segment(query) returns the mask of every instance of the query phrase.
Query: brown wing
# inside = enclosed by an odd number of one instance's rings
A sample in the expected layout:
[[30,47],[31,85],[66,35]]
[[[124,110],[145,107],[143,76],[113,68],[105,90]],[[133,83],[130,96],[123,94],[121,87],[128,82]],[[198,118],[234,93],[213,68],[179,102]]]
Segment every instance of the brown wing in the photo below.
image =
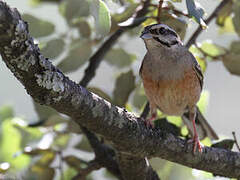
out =
[[193,69],[197,76],[202,90],[203,87],[203,81],[204,77],[200,66],[199,64],[193,55],[190,53],[191,55],[191,57],[193,61]]
[[139,70],[139,74],[142,79],[142,73],[143,65],[146,58],[147,60],[147,55],[149,54],[147,54],[145,55],[140,68]]

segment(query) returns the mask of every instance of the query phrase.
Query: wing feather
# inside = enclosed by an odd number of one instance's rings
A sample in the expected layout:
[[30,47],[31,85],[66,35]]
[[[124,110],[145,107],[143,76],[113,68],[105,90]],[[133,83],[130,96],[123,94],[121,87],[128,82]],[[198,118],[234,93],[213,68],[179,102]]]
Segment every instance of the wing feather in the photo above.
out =
[[199,64],[193,55],[190,53],[193,61],[193,69],[197,76],[202,90],[203,87],[203,81],[204,77],[200,66]]

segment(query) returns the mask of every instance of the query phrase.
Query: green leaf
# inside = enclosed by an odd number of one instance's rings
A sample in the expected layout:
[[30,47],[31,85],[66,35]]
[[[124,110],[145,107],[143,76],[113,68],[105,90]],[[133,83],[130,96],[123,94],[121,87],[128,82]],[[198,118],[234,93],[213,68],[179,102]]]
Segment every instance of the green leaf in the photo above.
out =
[[[68,122],[67,119],[62,116],[55,110],[54,109],[44,105],[40,105],[40,104],[34,102],[34,107],[36,112],[37,112],[39,119],[37,123],[40,123],[42,127],[43,126],[48,127],[57,125],[58,124]],[[31,127],[35,127],[32,124],[36,124],[35,122],[31,124]]]
[[82,167],[81,167],[83,163],[83,161],[77,157],[72,155],[64,157],[64,159],[63,159],[68,165],[69,166],[73,168],[78,171],[81,171]]
[[89,4],[88,0],[65,0],[60,4],[59,9],[60,13],[65,17],[69,25],[72,25],[74,19],[77,19],[81,17],[85,17],[89,15],[90,11],[89,10]]
[[134,107],[135,107],[140,110],[141,109],[142,109],[145,104],[146,104],[147,100],[144,90],[143,86],[140,85],[139,87],[138,85],[134,92],[133,99],[133,103]]
[[213,57],[219,56],[225,54],[226,52],[224,48],[208,40],[205,41],[200,44],[200,48],[209,55]]
[[191,48],[190,46],[189,50],[194,56],[201,56],[202,54],[202,53],[195,45],[191,45]]
[[25,21],[27,21],[29,25],[29,29],[31,36],[35,37],[35,38],[47,36],[53,33],[55,29],[55,28],[54,24],[48,21],[42,20],[29,14],[23,14],[22,17]]
[[80,128],[79,124],[78,124],[74,121],[73,120],[69,120],[67,124],[67,127],[65,131],[68,132],[72,133],[81,134],[82,132]]
[[21,135],[22,138],[21,143],[21,147],[24,147],[28,145],[30,143],[28,142],[40,140],[41,136],[42,138],[43,132],[38,128],[34,128],[28,127],[26,122],[20,118],[16,118],[16,117],[12,119],[12,120],[14,124],[14,126],[18,131]]
[[68,168],[64,171],[63,176],[64,176],[63,180],[66,180],[73,179],[73,177],[74,177],[78,174],[77,170],[76,170],[73,168]]
[[201,26],[204,30],[205,28],[206,30],[207,26],[203,19],[202,18],[204,14],[204,11],[202,7],[199,6],[201,5],[197,3],[196,4],[194,0],[186,0],[187,7],[188,11],[188,14],[192,16]]
[[14,114],[12,107],[7,105],[3,105],[5,106],[1,106],[0,109],[0,122],[1,122],[6,119],[11,118],[15,115]]
[[234,140],[230,139],[225,139],[221,141],[214,144],[213,143],[211,147],[220,148],[227,149],[228,150],[232,150],[233,146],[235,142]]
[[58,134],[55,138],[53,144],[54,147],[57,147],[57,149],[62,149],[66,148],[70,139],[70,134]]
[[199,64],[203,73],[207,70],[206,69],[207,65],[206,60],[205,60],[202,58],[198,56],[195,56],[195,57]]
[[25,179],[39,179],[50,180],[54,179],[55,172],[54,168],[47,167],[39,165],[33,165],[30,170],[31,170],[31,173],[28,174],[29,177]]
[[56,152],[54,151],[45,151],[42,156],[35,164],[36,165],[46,167],[50,165],[54,160],[56,156]]
[[132,70],[129,71],[125,73],[122,73],[117,79],[115,84],[115,88],[113,92],[113,100],[114,104],[115,104],[122,107],[123,105],[124,107],[126,103],[130,94],[135,88],[135,77]]
[[54,115],[57,115],[58,113],[57,111],[52,108],[49,107],[44,105],[40,105],[39,103],[34,102],[34,108],[36,112],[37,113],[40,120],[46,120],[50,117]]
[[207,108],[208,102],[209,104],[209,99],[210,95],[209,91],[205,90],[203,90],[201,94],[200,99],[197,104],[197,105],[202,113],[205,113]]
[[238,35],[239,37],[240,35],[240,2],[238,1],[234,1],[233,8],[234,16],[232,20],[233,20],[233,22],[234,28]]
[[82,37],[87,38],[89,38],[91,34],[91,28],[88,22],[82,19],[79,19],[81,20],[76,20],[78,21],[74,22],[74,28],[75,26],[78,30],[78,31]]
[[232,1],[228,1],[226,5],[225,3],[225,6],[222,8],[220,10],[217,14],[216,23],[220,26],[224,26],[225,21],[228,16],[232,13],[233,6],[233,2]]
[[80,143],[79,143],[74,147],[83,151],[92,152],[93,151],[91,145],[89,143],[88,138],[87,140],[86,136],[83,135],[81,140]]
[[110,64],[119,68],[121,68],[131,65],[131,64],[135,59],[136,61],[136,56],[135,54],[131,54],[127,52],[123,49],[121,48],[117,48],[119,49],[111,49],[107,54],[105,58],[106,61]]
[[223,63],[224,65],[230,73],[236,75],[240,75],[240,54],[233,54],[232,53],[225,55],[223,58]]
[[222,26],[219,30],[219,34],[228,33],[235,33],[235,29],[233,23],[232,17],[231,16],[227,16],[229,17],[226,17],[224,24],[224,26]]
[[91,0],[91,4],[90,9],[95,21],[96,31],[97,29],[97,34],[104,36],[109,33],[111,26],[111,19],[110,12],[106,4],[101,0]]
[[1,130],[2,132],[0,144],[0,155],[1,153],[0,159],[1,163],[3,161],[10,163],[11,167],[15,169],[26,167],[29,163],[30,162],[30,158],[24,155],[22,155],[18,157],[15,158],[14,156],[17,152],[21,151],[21,135],[15,127],[13,121],[10,119],[9,119],[2,122]]
[[222,60],[224,65],[230,73],[237,75],[240,75],[240,50],[239,52],[240,48],[240,41],[233,41],[231,44],[229,52],[223,56]]
[[178,2],[178,3],[183,1],[181,0],[170,0],[173,2]]
[[182,121],[181,117],[177,116],[167,116],[167,118],[168,122],[173,124],[179,127],[182,125]]
[[41,52],[44,56],[52,59],[58,57],[64,50],[65,43],[63,39],[59,38],[55,38],[57,39],[53,39],[49,41],[41,48]]
[[125,21],[129,18],[136,12],[136,8],[137,8],[139,4],[137,3],[132,3],[130,4],[121,11],[123,12],[112,15],[112,17],[117,23]]
[[91,42],[87,41],[83,41],[85,42],[80,42],[78,43],[71,49],[66,58],[65,58],[59,63],[57,67],[61,69],[64,73],[69,72],[75,71],[76,70],[86,62],[90,56],[92,51],[91,44]]

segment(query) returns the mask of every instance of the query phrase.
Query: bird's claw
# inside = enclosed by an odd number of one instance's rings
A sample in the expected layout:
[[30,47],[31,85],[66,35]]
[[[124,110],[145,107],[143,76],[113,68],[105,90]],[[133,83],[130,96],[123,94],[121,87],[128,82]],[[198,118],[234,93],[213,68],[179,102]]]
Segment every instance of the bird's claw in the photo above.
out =
[[154,128],[154,125],[152,121],[150,120],[152,119],[146,119],[144,122],[147,127],[150,128]]
[[193,143],[193,153],[195,154],[198,149],[199,154],[200,152],[201,154],[203,150],[202,146],[203,148],[203,146],[200,142],[198,138],[198,136],[194,136],[194,138],[189,140],[188,139],[188,143],[192,143],[191,144]]

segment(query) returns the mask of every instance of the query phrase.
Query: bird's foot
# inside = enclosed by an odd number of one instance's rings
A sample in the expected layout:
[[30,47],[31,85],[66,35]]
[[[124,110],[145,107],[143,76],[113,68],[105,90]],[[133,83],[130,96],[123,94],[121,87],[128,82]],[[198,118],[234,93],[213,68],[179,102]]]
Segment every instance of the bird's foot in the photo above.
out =
[[154,124],[151,119],[150,117],[149,119],[145,119],[144,123],[145,123],[146,126],[150,128],[154,128]]
[[146,119],[145,120],[145,124],[147,127],[154,128],[154,123],[153,122],[156,118],[157,114],[156,116],[156,113],[152,113],[151,117]]
[[203,146],[200,142],[198,138],[198,136],[194,136],[193,139],[188,140],[188,143],[193,143],[193,153],[195,154],[198,149],[199,154],[200,153],[202,153],[203,149],[202,148]]

